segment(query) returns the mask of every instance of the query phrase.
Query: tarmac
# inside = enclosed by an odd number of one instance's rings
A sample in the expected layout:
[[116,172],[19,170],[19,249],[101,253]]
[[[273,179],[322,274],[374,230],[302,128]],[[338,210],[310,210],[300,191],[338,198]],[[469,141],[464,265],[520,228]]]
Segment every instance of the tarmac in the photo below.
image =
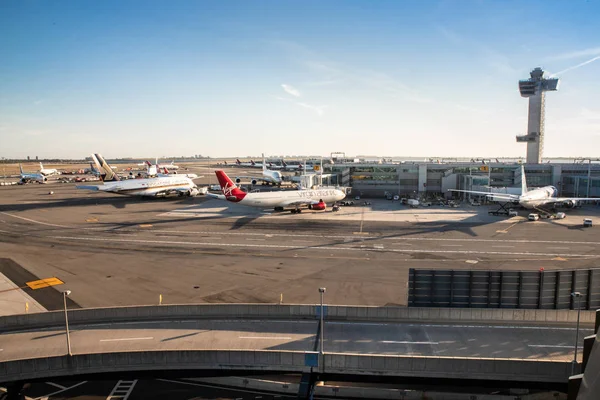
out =
[[[566,210],[567,219],[527,221],[528,209],[513,218],[490,216],[487,206],[450,208],[439,206],[413,209],[385,199],[366,199],[373,204],[342,207],[339,212],[306,210],[300,214],[254,209],[201,196],[194,198],[141,199],[76,189],[73,183],[55,183],[0,187],[0,257],[13,262],[1,272],[10,278],[17,271],[26,271],[30,280],[58,277],[64,285],[26,292],[45,309],[62,308],[62,297],[42,293],[70,289],[70,306],[92,307],[142,304],[157,304],[161,295],[164,303],[243,302],[276,303],[314,303],[319,300],[318,287],[327,287],[326,299],[329,304],[365,305],[406,305],[408,268],[547,270],[598,267],[600,254],[600,239],[594,234],[596,227],[582,228],[582,218],[597,219],[600,209],[595,206]],[[5,314],[24,312],[26,297],[6,301]],[[204,176],[198,183],[215,183],[210,170],[203,167],[190,171]],[[17,285],[22,286],[27,280],[23,277]]]

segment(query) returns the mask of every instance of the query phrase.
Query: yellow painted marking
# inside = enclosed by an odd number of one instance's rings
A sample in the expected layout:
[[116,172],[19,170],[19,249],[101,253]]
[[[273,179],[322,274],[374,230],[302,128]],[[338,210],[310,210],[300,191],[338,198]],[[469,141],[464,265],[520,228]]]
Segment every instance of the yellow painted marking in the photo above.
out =
[[369,232],[353,232],[354,235],[369,235]]
[[26,285],[30,288],[34,290],[35,290],[51,286],[60,285],[65,283],[59,279],[55,277],[51,277],[53,278],[48,278],[34,281],[26,282]]
[[556,261],[569,261],[565,258],[559,257],[554,257],[556,258],[552,258],[551,260]]
[[151,224],[140,224],[139,227],[144,228],[148,228],[154,226]]
[[89,222],[98,222],[98,219],[95,217],[91,217],[89,218],[88,218],[84,221]]
[[520,220],[519,222],[517,222],[513,224],[507,228],[503,230],[498,230],[495,232],[500,233],[508,233],[508,230],[512,228],[518,224],[519,224]]

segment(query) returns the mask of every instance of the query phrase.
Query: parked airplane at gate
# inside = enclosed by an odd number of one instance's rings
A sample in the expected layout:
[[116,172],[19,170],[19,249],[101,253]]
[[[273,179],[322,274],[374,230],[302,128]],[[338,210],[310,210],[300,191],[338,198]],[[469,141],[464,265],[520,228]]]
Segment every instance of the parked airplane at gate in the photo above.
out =
[[283,159],[282,162],[282,166],[284,170],[296,170],[300,171],[304,170],[305,166],[301,164],[293,165],[287,164]]
[[39,173],[44,176],[60,175],[60,172],[56,169],[50,169],[44,168],[42,163],[40,161],[39,166],[40,164],[40,169]]
[[240,183],[244,179],[248,179],[251,181],[252,185],[256,185],[259,181],[265,182],[268,184],[277,185],[281,185],[283,178],[280,172],[267,169],[263,153],[262,173],[262,177],[243,176],[239,176],[235,178],[235,183]]
[[569,208],[573,208],[580,201],[600,201],[600,198],[556,197],[558,192],[554,186],[547,186],[530,190],[527,188],[524,167],[522,164],[521,168],[522,178],[522,190],[520,195],[501,193],[475,191],[451,189],[448,191],[468,193],[487,196],[493,201],[504,203],[513,203],[518,204],[528,209],[533,209],[537,208],[541,209],[545,206],[553,206],[560,203],[564,204]]
[[247,193],[238,188],[223,170],[216,170],[215,173],[220,184],[223,195],[212,195],[212,197],[254,207],[265,208],[273,208],[277,211],[282,211],[286,208],[294,207],[290,211],[294,213],[301,213],[301,206],[308,206],[316,210],[324,210],[327,203],[333,203],[343,199],[347,196],[344,192],[338,189],[328,189],[285,191],[278,191],[258,193]]
[[83,189],[107,192],[118,194],[153,197],[163,197],[175,194],[181,196],[195,196],[200,193],[198,189],[191,179],[184,176],[170,176],[128,180],[120,180],[100,154],[92,154],[92,158],[98,170],[101,172],[100,177],[103,181],[103,185],[75,186],[79,189]]
[[46,182],[47,182],[47,177],[40,173],[25,173],[24,174],[23,169],[21,164],[19,164],[20,172],[20,178],[19,184],[23,184],[31,182],[36,182],[42,184]]

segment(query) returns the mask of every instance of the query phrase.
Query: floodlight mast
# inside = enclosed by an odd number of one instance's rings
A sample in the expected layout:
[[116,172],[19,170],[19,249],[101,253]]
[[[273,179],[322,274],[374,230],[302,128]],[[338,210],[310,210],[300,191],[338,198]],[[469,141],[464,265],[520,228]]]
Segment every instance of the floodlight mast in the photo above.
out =
[[545,78],[543,70],[539,67],[531,71],[529,79],[519,81],[519,90],[522,97],[529,98],[528,125],[528,130],[526,135],[517,136],[516,141],[520,143],[527,143],[527,164],[537,164],[541,163],[543,151],[545,116],[545,92],[550,91],[556,91],[558,88],[559,78]]

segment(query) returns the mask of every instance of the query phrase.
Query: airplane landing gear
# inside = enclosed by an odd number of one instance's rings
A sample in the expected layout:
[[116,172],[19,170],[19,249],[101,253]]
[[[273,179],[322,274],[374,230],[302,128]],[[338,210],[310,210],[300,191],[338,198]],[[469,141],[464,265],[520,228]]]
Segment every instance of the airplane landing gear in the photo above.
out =
[[280,212],[284,211],[284,208],[282,207],[275,207],[274,210],[278,212]]
[[298,208],[296,209],[292,209],[291,212],[292,214],[301,213],[302,211],[302,210]]

